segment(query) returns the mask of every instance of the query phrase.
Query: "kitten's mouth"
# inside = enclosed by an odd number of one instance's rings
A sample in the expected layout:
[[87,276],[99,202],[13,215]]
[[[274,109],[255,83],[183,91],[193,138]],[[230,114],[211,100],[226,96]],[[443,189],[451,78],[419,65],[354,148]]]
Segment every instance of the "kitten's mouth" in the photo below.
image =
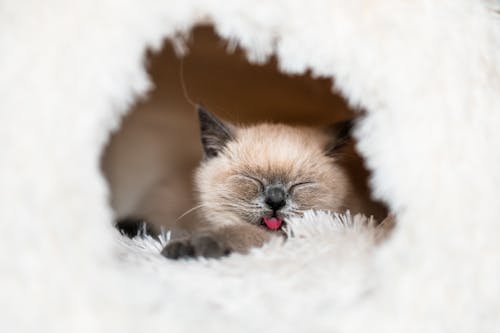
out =
[[262,224],[266,226],[268,229],[273,230],[277,230],[281,228],[284,223],[283,219],[280,217],[274,216],[270,216],[272,217],[263,217],[262,220]]

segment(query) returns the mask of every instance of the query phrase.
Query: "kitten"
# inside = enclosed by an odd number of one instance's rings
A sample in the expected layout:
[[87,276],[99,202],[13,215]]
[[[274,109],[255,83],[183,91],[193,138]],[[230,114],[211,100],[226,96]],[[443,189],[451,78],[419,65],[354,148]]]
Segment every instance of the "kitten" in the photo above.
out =
[[348,209],[353,213],[361,212],[367,215],[373,214],[383,216],[383,209],[369,200],[365,195],[355,189],[355,182],[350,175],[348,164],[343,162],[344,149],[348,146],[352,122],[348,121],[323,129],[304,127],[296,127],[280,124],[262,124],[246,127],[241,127],[221,121],[202,107],[198,110],[203,150],[203,159],[196,173],[195,183],[200,205],[200,229],[187,238],[172,241],[161,251],[164,256],[174,259],[193,256],[218,257],[226,255],[234,251],[244,253],[253,247],[260,246],[273,237],[284,237],[283,229],[290,217],[301,216],[306,210],[313,209],[344,213]]

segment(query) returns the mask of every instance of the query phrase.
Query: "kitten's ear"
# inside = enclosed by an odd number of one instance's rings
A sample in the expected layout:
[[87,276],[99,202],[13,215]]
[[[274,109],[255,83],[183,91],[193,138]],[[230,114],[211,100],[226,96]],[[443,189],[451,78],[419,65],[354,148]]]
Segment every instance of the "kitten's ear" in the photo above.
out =
[[231,125],[226,124],[202,107],[198,106],[197,110],[200,124],[201,139],[204,155],[204,159],[208,160],[209,159],[215,157],[220,153],[227,143],[229,141],[234,139],[233,129]]
[[330,137],[330,141],[327,145],[325,150],[326,156],[333,156],[337,154],[340,149],[348,143],[351,138],[351,134],[354,123],[354,119],[344,121],[328,126],[326,130]]

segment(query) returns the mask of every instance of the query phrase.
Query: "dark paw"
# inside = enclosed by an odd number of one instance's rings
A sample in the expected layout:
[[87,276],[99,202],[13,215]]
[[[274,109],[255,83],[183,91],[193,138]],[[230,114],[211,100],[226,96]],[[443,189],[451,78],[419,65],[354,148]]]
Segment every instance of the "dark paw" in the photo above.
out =
[[172,259],[177,259],[187,257],[191,257],[195,256],[195,250],[192,244],[187,240],[182,241],[172,241],[168,243],[162,251],[161,254],[167,258]]
[[191,257],[219,258],[230,254],[230,249],[226,247],[211,236],[199,236],[184,240],[170,242],[161,252],[164,257],[171,259],[175,259]]
[[144,219],[132,217],[127,217],[116,222],[115,226],[121,234],[130,238],[134,238],[135,236],[143,234],[155,237],[158,236],[159,233],[153,225]]

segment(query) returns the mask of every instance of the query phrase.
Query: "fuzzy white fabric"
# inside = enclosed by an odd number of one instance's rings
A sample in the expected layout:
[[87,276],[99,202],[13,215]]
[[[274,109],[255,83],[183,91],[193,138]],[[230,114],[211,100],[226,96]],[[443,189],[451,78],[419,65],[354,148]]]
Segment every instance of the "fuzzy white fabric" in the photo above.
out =
[[[1,270],[0,301],[2,331],[98,332],[109,331],[178,331],[369,332],[492,332],[500,330],[500,224],[496,221],[500,213],[500,49],[499,2],[490,0],[358,0],[264,1],[248,0],[118,1],[114,0],[44,1],[3,0],[0,4],[0,139],[2,154],[0,169]],[[260,61],[275,53],[284,72],[299,73],[309,69],[315,74],[334,78],[337,87],[352,104],[364,107],[368,112],[356,130],[360,148],[374,172],[373,186],[377,196],[386,200],[400,221],[392,239],[376,250],[371,250],[363,233],[339,232],[324,215],[307,218],[303,223],[318,224],[323,230],[305,232],[306,238],[269,245],[246,256],[234,256],[221,261],[168,262],[150,252],[123,246],[112,229],[107,189],[98,165],[104,143],[132,102],[147,91],[150,85],[142,61],[146,48],[158,49],[163,39],[188,30],[199,21],[212,22],[219,35],[245,48],[251,61]]]
[[[168,236],[164,234],[160,242],[148,237],[137,237],[132,240],[122,239],[123,249],[120,253],[129,269],[148,263],[145,269],[165,286],[156,297],[151,297],[146,301],[163,305],[158,320],[165,322],[165,328],[175,331],[198,331],[205,328],[211,331],[256,331],[266,329],[275,332],[328,331],[332,326],[332,319],[342,311],[357,304],[359,298],[375,289],[378,282],[373,277],[374,266],[368,259],[373,251],[375,230],[365,216],[334,215],[318,212],[308,212],[304,218],[289,221],[287,241],[275,239],[260,249],[254,249],[250,255],[236,254],[222,260],[170,261],[161,256],[159,252],[167,242]],[[157,322],[148,323],[138,322],[135,331],[145,327],[151,330],[155,329]],[[155,285],[150,292],[158,291]]]

